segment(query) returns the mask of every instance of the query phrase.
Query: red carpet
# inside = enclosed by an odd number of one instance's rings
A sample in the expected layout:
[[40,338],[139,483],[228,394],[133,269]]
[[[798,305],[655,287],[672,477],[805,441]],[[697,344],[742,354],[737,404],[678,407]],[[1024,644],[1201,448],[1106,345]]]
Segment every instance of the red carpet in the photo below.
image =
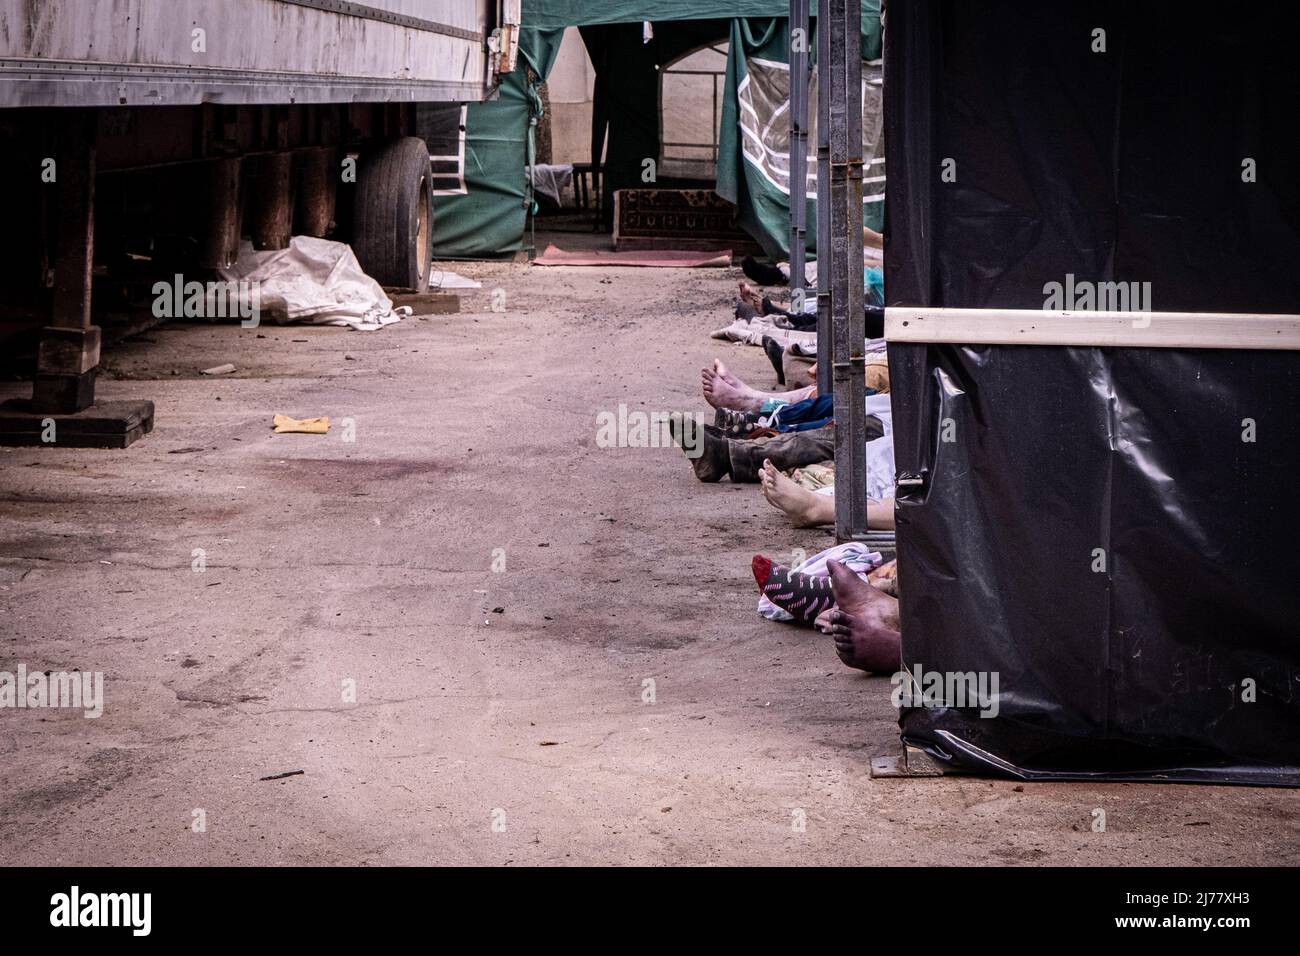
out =
[[545,266],[615,266],[696,268],[701,267],[727,267],[731,265],[731,251],[705,252],[678,250],[600,251],[567,252],[549,244],[542,255],[533,260],[534,265]]

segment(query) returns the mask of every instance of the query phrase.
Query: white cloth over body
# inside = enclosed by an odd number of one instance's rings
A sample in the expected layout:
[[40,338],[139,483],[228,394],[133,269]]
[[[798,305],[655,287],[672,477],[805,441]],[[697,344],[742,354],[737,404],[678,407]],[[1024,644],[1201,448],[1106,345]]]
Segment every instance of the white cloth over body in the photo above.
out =
[[894,497],[895,477],[895,464],[892,437],[892,415],[890,394],[866,396],[866,412],[881,420],[883,435],[866,443],[865,450],[866,472],[866,490],[869,499],[882,500]]
[[289,323],[323,324],[350,327],[357,330],[371,331],[396,322],[410,310],[396,310],[380,285],[363,271],[348,244],[304,236],[294,236],[286,249],[256,252],[249,243],[241,243],[239,259],[232,268],[220,270],[223,278],[230,282],[255,283],[260,304],[259,312],[286,318]]
[[763,337],[770,337],[777,341],[783,348],[799,346],[810,347],[815,355],[817,334],[815,331],[803,331],[778,328],[775,323],[775,316],[756,316],[750,320],[738,318],[728,326],[711,333],[711,337],[761,347]]
[[[866,487],[868,499],[876,502],[894,498],[895,464],[892,440],[892,412],[889,394],[866,396],[866,413],[875,417],[881,422],[883,433],[881,437],[868,441],[865,446]],[[831,485],[814,490],[816,494],[831,496],[835,495],[835,486]]]
[[[811,335],[811,343],[800,340],[791,343],[789,347],[794,354],[803,357],[817,359],[817,335],[815,331],[806,334]],[[864,340],[864,351],[868,359],[872,358],[872,353],[886,352],[886,340],[882,338],[868,338]]]

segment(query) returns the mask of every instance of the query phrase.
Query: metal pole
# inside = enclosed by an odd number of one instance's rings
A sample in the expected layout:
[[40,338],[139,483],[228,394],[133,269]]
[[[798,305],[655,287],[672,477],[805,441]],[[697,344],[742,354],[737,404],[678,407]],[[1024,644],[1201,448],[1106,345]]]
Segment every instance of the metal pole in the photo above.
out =
[[808,82],[809,0],[791,0],[789,18],[790,36],[789,81],[789,169],[790,241],[789,257],[792,311],[801,312],[804,304],[805,275]]
[[816,228],[817,232],[817,386],[819,395],[831,394],[832,390],[830,247],[830,162],[829,155],[830,101],[829,92],[830,30],[821,27],[829,21],[830,0],[818,0],[817,39],[817,74],[818,88]]
[[862,199],[861,9],[859,0],[828,0],[830,16],[819,25],[830,35],[829,84],[820,84],[819,94],[829,99],[830,224],[830,264],[834,418],[836,431],[836,532],[840,542],[866,535],[865,414]]

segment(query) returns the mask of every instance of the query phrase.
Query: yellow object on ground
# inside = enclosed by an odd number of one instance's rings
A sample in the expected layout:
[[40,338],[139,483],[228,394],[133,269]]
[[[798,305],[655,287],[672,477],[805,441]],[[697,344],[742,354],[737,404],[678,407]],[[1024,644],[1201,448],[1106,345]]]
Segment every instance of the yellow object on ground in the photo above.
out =
[[297,420],[281,414],[275,414],[273,419],[274,433],[281,433],[327,434],[329,427],[329,417],[320,417],[302,420]]

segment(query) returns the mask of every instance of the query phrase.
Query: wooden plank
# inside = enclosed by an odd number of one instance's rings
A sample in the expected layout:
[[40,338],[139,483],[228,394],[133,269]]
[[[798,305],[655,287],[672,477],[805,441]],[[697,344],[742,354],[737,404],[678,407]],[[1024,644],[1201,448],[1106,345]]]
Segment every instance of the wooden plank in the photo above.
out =
[[[14,399],[0,404],[0,446],[38,446],[106,448],[125,448],[152,430],[154,422],[154,404],[150,401],[135,400],[102,402],[75,414],[50,414],[34,411],[29,402]],[[46,424],[53,421],[53,441],[47,441]]]
[[410,306],[414,317],[437,314],[451,314],[460,312],[460,299],[458,295],[439,293],[402,292],[386,290],[395,307]]
[[1063,346],[1254,349],[1300,350],[1300,315],[1282,314],[1106,311],[1022,310],[891,307],[885,309],[885,338],[891,342]]

